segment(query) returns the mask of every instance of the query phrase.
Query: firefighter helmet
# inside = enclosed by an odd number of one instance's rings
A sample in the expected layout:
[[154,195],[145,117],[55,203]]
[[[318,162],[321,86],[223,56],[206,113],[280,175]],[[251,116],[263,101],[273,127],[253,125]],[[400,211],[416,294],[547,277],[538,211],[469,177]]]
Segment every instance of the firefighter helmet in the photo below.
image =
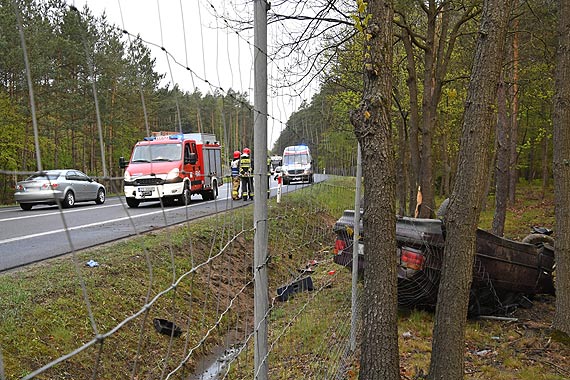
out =
[[243,149],[243,154],[250,155],[250,149],[246,147],[246,148]]
[[236,150],[235,152],[234,150],[233,157],[235,159],[240,158],[241,154],[240,151]]

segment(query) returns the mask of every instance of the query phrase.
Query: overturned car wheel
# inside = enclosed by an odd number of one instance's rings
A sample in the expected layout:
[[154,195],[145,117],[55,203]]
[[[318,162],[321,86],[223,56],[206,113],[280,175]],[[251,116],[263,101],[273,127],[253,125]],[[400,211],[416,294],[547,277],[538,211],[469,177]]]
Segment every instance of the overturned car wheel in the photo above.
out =
[[548,235],[542,234],[534,233],[526,236],[522,241],[524,243],[536,245],[540,245],[547,244],[553,247],[554,247],[554,238]]
[[443,220],[445,219],[447,215],[447,211],[450,199],[448,198],[446,198],[442,203],[438,209],[436,213],[436,214],[439,219]]

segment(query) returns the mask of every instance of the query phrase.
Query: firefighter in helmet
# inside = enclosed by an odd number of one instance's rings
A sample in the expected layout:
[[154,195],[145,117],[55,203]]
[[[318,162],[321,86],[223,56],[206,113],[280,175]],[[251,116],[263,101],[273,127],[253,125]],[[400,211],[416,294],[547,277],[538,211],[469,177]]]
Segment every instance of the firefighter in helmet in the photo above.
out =
[[240,184],[241,180],[239,170],[241,152],[237,149],[233,154],[233,159],[231,162],[231,166],[232,188],[232,200],[239,200],[239,192]]
[[253,186],[253,162],[250,156],[250,148],[244,148],[240,157],[239,168],[239,172],[241,179],[241,194],[244,201],[249,200],[247,199],[253,200],[254,193]]

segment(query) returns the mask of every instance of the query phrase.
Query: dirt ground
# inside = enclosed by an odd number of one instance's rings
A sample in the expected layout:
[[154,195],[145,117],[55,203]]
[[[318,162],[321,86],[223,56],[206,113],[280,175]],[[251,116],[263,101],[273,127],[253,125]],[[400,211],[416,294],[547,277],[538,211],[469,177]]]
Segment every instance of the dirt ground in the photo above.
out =
[[[491,338],[496,343],[483,348],[480,342],[468,342],[473,347],[468,347],[466,371],[467,377],[479,379],[494,378],[485,376],[495,370],[502,373],[500,378],[511,379],[570,379],[570,349],[568,338],[563,338],[551,328],[555,312],[555,297],[548,295],[534,297],[532,307],[526,309],[520,308],[511,316],[517,320],[511,321],[485,321],[484,325],[494,334]],[[491,370],[485,371],[486,366]],[[525,370],[529,368],[533,370]]]

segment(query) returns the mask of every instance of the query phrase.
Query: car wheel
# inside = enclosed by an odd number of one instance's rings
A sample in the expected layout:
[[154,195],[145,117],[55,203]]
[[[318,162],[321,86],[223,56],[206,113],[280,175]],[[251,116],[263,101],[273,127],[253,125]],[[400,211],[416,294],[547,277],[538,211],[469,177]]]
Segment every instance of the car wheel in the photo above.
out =
[[547,244],[553,247],[554,247],[554,238],[548,235],[540,234],[528,234],[522,241],[523,243],[532,244],[538,246],[540,246],[544,244]]
[[98,191],[96,201],[95,199],[96,204],[103,204],[105,201],[105,190],[103,189],[99,189]]
[[218,190],[217,181],[213,181],[212,185],[212,189],[210,190],[205,191],[201,193],[202,197],[203,200],[206,201],[215,200],[218,196]]
[[74,206],[75,204],[75,197],[73,192],[72,191],[68,191],[65,195],[64,199],[63,200],[63,207],[68,208],[70,208]]
[[436,213],[437,217],[442,220],[444,221],[447,215],[447,211],[449,203],[449,198],[446,198],[442,203],[438,209]]
[[20,206],[22,210],[27,211],[31,210],[32,208],[32,204],[24,203],[20,203]]
[[139,206],[140,202],[139,200],[132,198],[126,198],[126,202],[129,207],[132,208],[137,208]]
[[185,187],[181,196],[179,200],[179,204],[183,206],[189,205],[191,201],[191,195],[190,190],[186,187]]

